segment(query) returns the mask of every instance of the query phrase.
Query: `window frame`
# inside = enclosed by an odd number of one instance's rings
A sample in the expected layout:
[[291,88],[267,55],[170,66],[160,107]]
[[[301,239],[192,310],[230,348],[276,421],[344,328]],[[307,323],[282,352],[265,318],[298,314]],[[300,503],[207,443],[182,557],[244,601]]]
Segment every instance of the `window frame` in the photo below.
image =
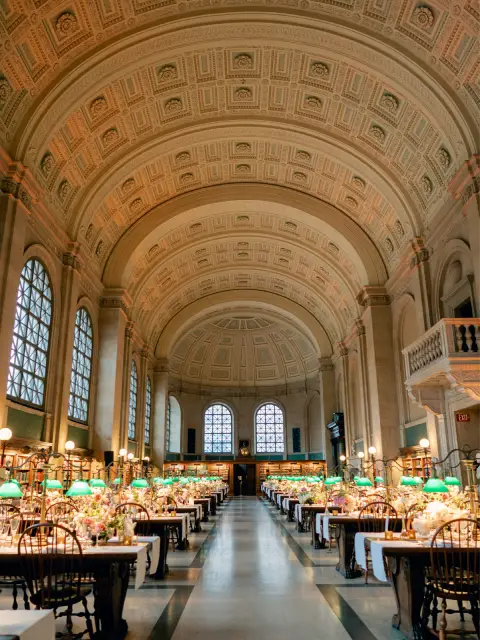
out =
[[[287,451],[286,421],[284,408],[277,402],[269,400],[267,401],[263,401],[256,409],[254,415],[254,425],[255,447],[255,453],[261,455],[286,455]],[[281,451],[277,450],[277,437],[275,437],[275,451],[258,451],[258,413],[265,407],[270,406],[270,405],[279,411],[282,417],[282,430],[283,448]]]
[[[203,416],[203,453],[206,455],[233,455],[235,451],[234,438],[235,421],[234,417],[234,413],[231,407],[225,401],[216,401],[211,403],[204,409]],[[206,437],[207,431],[206,429],[207,425],[206,423],[207,413],[216,406],[220,406],[226,409],[229,413],[231,417],[231,447],[229,451],[213,451],[213,439],[212,442],[212,451],[206,451]]]
[[[83,305],[77,308],[75,316],[74,343],[72,353],[72,362],[69,397],[68,420],[83,425],[88,426],[91,412],[91,398],[93,383],[94,351],[94,347],[95,343],[94,338],[94,334],[93,319],[91,314],[87,308]],[[87,413],[85,421],[75,417],[70,414],[70,399],[72,395],[71,387],[74,362],[75,346],[75,333],[77,329],[77,316],[82,311],[85,313],[90,323],[91,335],[90,339],[91,343],[90,370],[88,381]],[[86,378],[81,374],[77,374],[84,378]],[[85,354],[81,354],[85,357]]]
[[[135,361],[132,357],[131,364],[129,382],[129,399],[127,421],[127,437],[131,442],[136,441],[137,435],[137,425],[138,393],[138,369]],[[133,423],[134,434],[131,438],[131,427]],[[133,382],[135,388],[133,393]]]
[[[152,386],[151,377],[147,374],[145,385],[145,404],[144,427],[144,445],[150,447],[151,445],[151,438],[152,434],[151,429],[152,405]],[[146,435],[148,431],[148,440],[147,442]]]
[[[48,269],[44,261],[36,255],[32,255],[26,259],[22,267],[17,288],[17,297],[15,309],[15,317],[10,346],[10,352],[8,364],[6,396],[6,400],[28,407],[44,413],[46,407],[52,338],[54,331],[54,295],[52,278]],[[32,287],[34,286],[33,280],[27,281],[23,274],[26,267],[29,263],[38,263],[42,269],[45,275],[47,284],[50,291],[50,298],[47,298],[36,286],[35,288],[42,298],[47,299],[50,305],[49,313],[50,317],[48,325],[42,321],[32,313],[31,308],[22,307],[26,312],[29,317],[33,317],[40,324],[47,328],[47,338],[48,342],[46,351],[30,340],[15,332],[15,326],[19,304],[19,295],[22,278]],[[25,346],[26,343],[34,348],[35,352],[40,351],[45,355],[45,374],[43,378],[39,376],[34,376],[36,379],[41,380],[43,385],[42,396],[42,404],[37,404],[25,398],[8,393],[8,389],[10,384],[10,372],[11,366],[21,372],[20,385],[20,393],[22,389],[23,373],[32,374],[23,367],[19,367],[12,363],[12,350],[15,337],[19,338]],[[32,270],[32,274],[35,267],[33,265]]]

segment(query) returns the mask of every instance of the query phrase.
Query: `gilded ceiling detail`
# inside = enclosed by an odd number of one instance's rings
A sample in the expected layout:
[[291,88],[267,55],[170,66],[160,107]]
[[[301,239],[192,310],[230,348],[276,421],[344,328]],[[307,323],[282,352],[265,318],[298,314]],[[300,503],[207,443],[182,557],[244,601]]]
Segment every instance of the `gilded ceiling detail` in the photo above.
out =
[[295,326],[272,314],[258,314],[258,310],[238,309],[234,313],[211,318],[185,333],[179,341],[169,360],[169,369],[171,374],[183,382],[219,386],[223,385],[256,386],[297,382],[307,379],[316,375],[318,371],[318,357],[315,349],[308,337]]

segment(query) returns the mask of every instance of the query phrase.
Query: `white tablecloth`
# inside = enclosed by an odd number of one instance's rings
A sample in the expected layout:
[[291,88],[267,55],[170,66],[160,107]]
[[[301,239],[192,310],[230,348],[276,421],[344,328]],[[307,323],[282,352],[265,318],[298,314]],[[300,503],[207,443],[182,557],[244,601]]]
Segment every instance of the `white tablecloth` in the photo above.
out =
[[55,620],[53,612],[44,610],[40,611],[27,611],[23,610],[4,610],[0,611],[0,635],[14,635],[19,636],[20,640],[54,640],[55,636]]
[[380,581],[387,582],[388,580],[385,570],[384,555],[384,549],[388,547],[398,548],[411,546],[413,544],[420,544],[413,542],[403,542],[399,540],[389,541],[379,540],[377,541],[372,541],[371,546],[371,554],[373,573],[376,578]]
[[355,536],[355,556],[356,562],[359,566],[365,570],[367,570],[366,554],[365,543],[365,538],[384,538],[384,532],[376,533],[368,533],[358,532]]
[[295,506],[294,517],[295,521],[300,522],[302,522],[302,507],[303,505],[299,503],[298,502]]

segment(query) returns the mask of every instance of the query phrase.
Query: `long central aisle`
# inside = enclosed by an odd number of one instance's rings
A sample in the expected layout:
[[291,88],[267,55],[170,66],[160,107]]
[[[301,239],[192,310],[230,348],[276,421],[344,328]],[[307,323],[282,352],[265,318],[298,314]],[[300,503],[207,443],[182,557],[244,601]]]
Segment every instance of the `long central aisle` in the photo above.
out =
[[217,526],[215,539],[208,553],[201,576],[191,595],[174,634],[173,640],[291,640],[322,638],[329,640],[349,640],[350,636],[334,614],[315,585],[310,570],[301,564],[281,534],[281,527],[271,517],[266,506],[259,499],[246,497],[231,499]]

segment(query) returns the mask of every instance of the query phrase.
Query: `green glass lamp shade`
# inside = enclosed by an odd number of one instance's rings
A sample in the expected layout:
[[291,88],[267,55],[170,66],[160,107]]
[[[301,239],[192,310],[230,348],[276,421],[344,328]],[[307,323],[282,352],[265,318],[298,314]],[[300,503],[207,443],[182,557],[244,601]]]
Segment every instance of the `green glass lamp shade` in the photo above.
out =
[[130,486],[133,488],[138,488],[145,489],[149,487],[148,481],[144,478],[136,478],[134,479],[133,479]]
[[363,487],[372,487],[373,485],[372,481],[369,478],[365,477],[361,477],[356,480],[355,482],[356,486]]
[[90,486],[94,488],[105,488],[106,486],[105,481],[99,478],[92,478],[90,481]]
[[423,489],[424,492],[429,493],[448,493],[448,488],[442,480],[438,478],[430,478],[426,483]]
[[400,483],[401,486],[414,486],[415,484],[415,479],[409,476],[402,476]]
[[46,488],[48,490],[60,490],[64,489],[62,484],[59,480],[55,479],[47,479],[45,482],[45,479],[41,484],[42,488],[44,486],[46,481]]
[[412,486],[418,486],[422,484],[423,484],[423,479],[419,476],[414,476],[413,479]]
[[16,485],[21,486],[18,480],[14,478],[11,478],[10,481],[11,482],[15,483]]
[[164,486],[165,485],[171,485],[173,484],[173,480],[169,478],[163,481]]
[[[180,478],[179,480],[179,477],[173,477],[172,480],[172,482],[179,482]],[[211,478],[208,479],[211,480]]]
[[0,488],[0,498],[23,498],[23,493],[21,489],[17,483],[13,481],[6,481]]
[[92,495],[92,491],[89,485],[86,481],[82,480],[76,480],[69,489],[66,493],[67,497],[81,497],[85,496]]
[[113,484],[116,485],[121,484],[122,480],[121,478],[116,478],[113,480]]
[[159,477],[155,477],[152,479],[152,483],[155,484],[162,484],[163,482],[163,478]]
[[375,482],[378,484],[384,484],[385,481],[384,481],[383,477],[377,476],[375,478]]
[[444,480],[444,484],[448,486],[461,486],[461,482],[460,481],[457,477],[453,476],[446,476]]
[[354,479],[355,483],[360,477],[361,476],[355,475],[353,479]]
[[325,479],[324,484],[328,486],[331,486],[338,483],[339,481],[337,477],[329,477]]

